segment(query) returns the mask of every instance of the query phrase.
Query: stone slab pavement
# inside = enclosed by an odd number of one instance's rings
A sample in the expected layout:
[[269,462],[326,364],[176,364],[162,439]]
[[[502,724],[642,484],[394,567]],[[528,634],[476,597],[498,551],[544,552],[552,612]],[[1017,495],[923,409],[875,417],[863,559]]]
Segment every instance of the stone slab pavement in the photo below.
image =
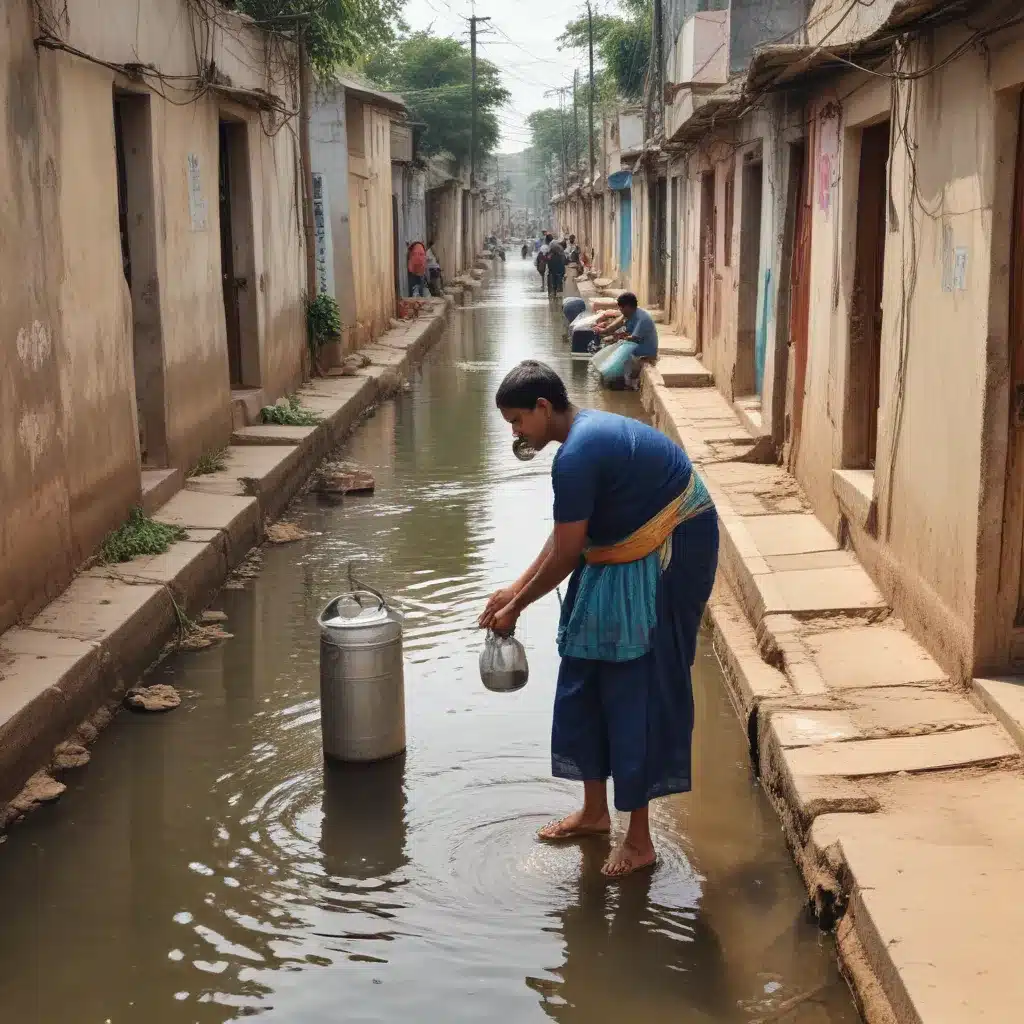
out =
[[63,593],[31,620],[0,634],[0,823],[4,820],[4,807],[34,772],[51,764],[54,746],[74,735],[84,721],[134,683],[154,663],[178,626],[180,612],[194,616],[213,599],[227,576],[263,538],[265,524],[278,516],[319,462],[373,404],[393,388],[399,375],[409,371],[442,333],[452,298],[435,300],[427,316],[397,324],[364,352],[372,362],[354,376],[316,379],[299,390],[301,405],[320,414],[320,422],[309,427],[262,425],[235,430],[223,471],[192,478],[153,513],[156,520],[185,527],[188,536],[161,555],[136,558],[127,564],[86,566]]
[[822,925],[835,928],[840,956],[869,1024],[968,1024],[1016,1020],[1024,997],[1024,976],[1014,954],[1016,936],[1024,932],[1024,908],[1013,883],[1024,876],[1024,687],[1019,680],[976,680],[973,689],[958,688],[894,616],[867,573],[818,520],[791,474],[764,459],[759,440],[714,387],[669,387],[665,375],[645,369],[642,395],[655,423],[687,450],[717,504],[721,533],[720,573],[708,612],[713,642],[749,740],[752,763],[777,811]]

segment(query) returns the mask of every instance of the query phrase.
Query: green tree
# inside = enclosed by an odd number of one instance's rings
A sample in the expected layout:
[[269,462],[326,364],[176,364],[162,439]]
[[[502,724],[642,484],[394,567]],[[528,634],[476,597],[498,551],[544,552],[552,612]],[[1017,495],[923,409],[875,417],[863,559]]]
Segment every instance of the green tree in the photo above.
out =
[[[575,130],[571,109],[545,108],[530,113],[525,120],[531,133],[531,149],[540,167],[553,172],[553,179],[560,184],[561,180],[563,153],[567,170],[573,169]],[[586,128],[585,118],[580,122],[581,152],[586,152]]]
[[[652,0],[620,0],[622,15],[596,15],[593,20],[596,57],[600,65],[596,85],[607,99],[617,95],[627,99],[641,98],[651,54],[652,22],[653,11]],[[558,41],[561,48],[586,48],[588,44],[588,18],[584,15],[568,23]]]
[[[468,163],[471,146],[471,57],[468,47],[457,39],[435,36],[426,30],[401,37],[393,46],[378,50],[365,65],[365,73],[379,84],[402,95],[410,110],[411,119],[418,124],[419,148],[424,154],[448,153],[461,163]],[[497,113],[510,96],[503,86],[498,68],[488,61],[477,58],[477,166],[495,149],[501,136]]]
[[311,65],[318,76],[327,77],[341,64],[354,64],[369,50],[389,45],[394,39],[404,0],[226,0],[226,4],[253,18],[261,27],[290,34],[302,33],[306,41]]

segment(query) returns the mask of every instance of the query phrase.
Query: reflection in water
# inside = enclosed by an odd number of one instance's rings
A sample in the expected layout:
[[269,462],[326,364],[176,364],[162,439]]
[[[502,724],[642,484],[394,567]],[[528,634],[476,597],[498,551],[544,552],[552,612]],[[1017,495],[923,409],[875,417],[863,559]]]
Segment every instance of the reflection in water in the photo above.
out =
[[345,764],[325,763],[320,846],[326,873],[332,879],[389,879],[408,863],[404,783],[405,753],[374,764]]
[[[826,942],[803,916],[804,897],[772,813],[748,774],[744,737],[725,696],[714,654],[702,647],[694,674],[697,708],[693,794],[657,802],[651,817],[661,860],[654,872],[610,885],[598,874],[608,843],[549,846],[534,841],[535,828],[575,806],[577,788],[550,777],[548,738],[556,660],[554,595],[527,610],[518,632],[530,652],[531,682],[517,695],[489,694],[478,681],[476,616],[487,593],[519,572],[550,529],[550,450],[523,464],[512,455],[510,431],[492,404],[497,383],[514,361],[539,355],[564,373],[579,401],[638,413],[635,396],[596,393],[584,365],[570,363],[557,308],[548,304],[528,263],[502,266],[473,309],[454,313],[447,337],[416,376],[412,392],[384,406],[353,435],[345,455],[374,471],[378,492],[333,505],[305,499],[289,516],[320,536],[290,547],[266,549],[260,579],[221,596],[234,638],[211,650],[169,659],[157,672],[186,696],[181,710],[160,718],[121,717],[111,728],[60,804],[34,816],[0,845],[0,1004],[4,1021],[211,1024],[251,1015],[288,1024],[335,1022],[669,1022],[778,1020],[787,1024],[851,1024],[856,1019]],[[377,765],[325,766],[319,745],[317,613],[346,584],[349,561],[405,613],[407,755]]]

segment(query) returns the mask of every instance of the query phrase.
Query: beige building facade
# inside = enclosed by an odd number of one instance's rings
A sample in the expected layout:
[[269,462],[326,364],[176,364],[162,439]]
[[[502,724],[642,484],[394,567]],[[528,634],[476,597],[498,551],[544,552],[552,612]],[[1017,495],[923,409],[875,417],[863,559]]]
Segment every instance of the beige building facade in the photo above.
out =
[[771,438],[825,526],[853,547],[886,598],[915,634],[957,679],[1024,667],[1024,247],[1024,123],[1024,29],[1014,4],[976,3],[967,17],[944,2],[910,5],[889,1],[870,5],[815,3],[798,41],[758,48],[743,75],[698,97],[669,127],[676,146],[667,170],[669,198],[678,187],[679,259],[669,276],[669,319],[698,349],[719,390],[742,408],[751,430]]
[[102,18],[87,0],[56,4],[9,0],[0,16],[0,107],[7,144],[0,154],[0,235],[4,239],[0,297],[0,533],[0,629],[37,609],[66,585],[77,567],[141,499],[146,471],[189,470],[201,454],[229,442],[233,393],[256,388],[271,400],[300,382],[304,347],[304,271],[297,141],[287,124],[298,103],[289,47],[229,13],[209,24],[186,2],[110,3]]

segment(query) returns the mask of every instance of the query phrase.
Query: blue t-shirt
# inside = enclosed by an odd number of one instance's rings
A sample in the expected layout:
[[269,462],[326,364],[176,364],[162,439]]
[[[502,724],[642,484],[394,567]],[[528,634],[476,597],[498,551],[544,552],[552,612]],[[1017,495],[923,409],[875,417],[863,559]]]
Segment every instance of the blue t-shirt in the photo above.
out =
[[562,523],[589,520],[588,533],[591,544],[600,545],[617,543],[634,532],[685,490],[692,471],[691,463],[683,450],[663,434],[640,421],[615,414],[592,410],[581,410],[573,421],[567,438],[555,456],[552,466],[555,522]]
[[625,324],[625,328],[629,336],[638,342],[638,346],[634,353],[635,357],[656,357],[658,352],[658,337],[656,324],[648,312],[638,308]]

